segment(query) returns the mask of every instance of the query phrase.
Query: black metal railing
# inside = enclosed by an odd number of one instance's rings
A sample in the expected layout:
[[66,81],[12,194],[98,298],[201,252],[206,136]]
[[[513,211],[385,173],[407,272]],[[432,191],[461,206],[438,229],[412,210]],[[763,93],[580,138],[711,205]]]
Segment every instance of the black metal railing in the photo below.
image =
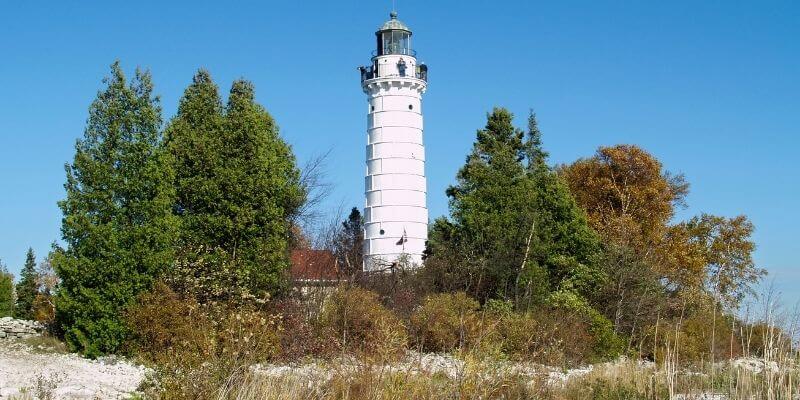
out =
[[397,47],[390,47],[380,50],[382,51],[374,50],[372,52],[372,57],[387,55],[405,55],[409,56],[416,57],[416,51],[412,49]]
[[359,68],[361,75],[361,83],[367,80],[374,79],[381,77],[412,77],[423,80],[427,82],[428,78],[428,71],[427,66],[423,65],[419,65],[414,72],[413,75],[406,70],[402,70],[398,73],[392,74],[386,74],[380,75],[377,70],[373,66],[365,67],[363,66]]

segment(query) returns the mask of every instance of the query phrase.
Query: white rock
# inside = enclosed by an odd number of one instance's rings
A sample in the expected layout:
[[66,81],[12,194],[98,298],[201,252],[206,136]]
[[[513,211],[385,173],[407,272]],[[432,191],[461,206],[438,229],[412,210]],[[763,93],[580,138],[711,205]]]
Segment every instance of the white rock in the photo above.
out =
[[20,392],[25,388],[31,394],[38,383],[53,387],[52,393],[56,399],[88,398],[115,399],[129,397],[131,393],[135,392],[148,370],[123,360],[116,360],[113,364],[99,360],[89,360],[74,354],[53,354],[33,353],[29,347],[10,341],[2,341],[0,347],[0,398],[7,398]]

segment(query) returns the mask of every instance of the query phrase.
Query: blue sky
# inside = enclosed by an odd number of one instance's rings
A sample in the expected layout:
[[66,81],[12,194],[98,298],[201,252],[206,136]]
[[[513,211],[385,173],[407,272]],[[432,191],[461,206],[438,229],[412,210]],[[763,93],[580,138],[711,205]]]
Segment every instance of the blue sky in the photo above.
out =
[[[515,113],[521,126],[530,107],[536,109],[552,163],[563,163],[591,155],[599,145],[636,143],[656,155],[670,171],[684,173],[693,187],[681,219],[704,211],[729,216],[746,213],[756,225],[757,262],[771,272],[768,278],[791,305],[800,299],[797,236],[800,167],[796,161],[800,112],[800,2],[675,1],[671,2],[613,1],[536,2],[532,1],[397,1],[400,18],[414,30],[414,46],[430,69],[430,87],[424,99],[430,216],[447,213],[446,190],[492,106],[505,106]],[[137,66],[150,68],[167,117],[174,114],[179,96],[198,67],[206,67],[225,92],[234,78],[245,77],[256,84],[258,99],[273,115],[301,161],[331,149],[328,172],[335,189],[327,201],[328,208],[362,206],[366,109],[356,66],[368,64],[376,29],[388,16],[391,1],[222,2],[180,1],[94,2],[5,2],[0,8],[0,258],[16,274],[30,245],[42,256],[58,237],[61,214],[55,203],[63,197],[64,163],[71,160],[75,140],[82,135],[88,107],[111,63],[118,58],[129,73]]]

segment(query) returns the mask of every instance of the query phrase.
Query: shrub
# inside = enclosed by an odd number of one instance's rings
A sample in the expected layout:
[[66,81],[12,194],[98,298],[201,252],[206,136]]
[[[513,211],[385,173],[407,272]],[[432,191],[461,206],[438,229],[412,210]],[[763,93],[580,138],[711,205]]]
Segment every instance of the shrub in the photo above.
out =
[[539,354],[546,346],[546,339],[549,335],[541,329],[541,324],[529,314],[525,313],[516,313],[512,312],[500,316],[497,326],[498,334],[502,339],[501,344],[501,351],[507,355],[517,359],[539,359]]
[[445,352],[463,348],[467,345],[476,345],[481,336],[485,333],[480,314],[478,313],[479,303],[462,292],[456,293],[445,293],[428,296],[411,317],[411,325],[413,333],[420,348],[425,351],[436,351]]
[[296,361],[304,357],[325,358],[334,354],[338,349],[337,343],[333,340],[334,330],[319,321],[320,314],[314,304],[310,304],[308,299],[299,300],[292,298],[279,300],[273,304],[272,313],[280,318],[279,323],[279,331],[280,349],[279,358],[286,361]]
[[514,313],[514,306],[512,302],[508,300],[490,299],[482,306],[484,310],[494,315],[501,317],[508,316]]
[[510,301],[491,299],[483,305],[484,315],[484,324],[493,327],[494,333],[488,336],[497,341],[499,351],[507,357],[516,360],[532,361],[549,365],[568,365],[582,363],[593,351],[593,343],[588,324],[584,319],[572,311],[550,307],[542,307],[526,312],[515,312]]
[[406,319],[412,314],[430,288],[430,284],[418,269],[407,268],[403,263],[398,262],[397,267],[392,269],[391,273],[381,274],[370,274],[366,273],[357,275],[357,285],[374,292],[378,295],[381,303],[391,309],[400,317]]
[[680,346],[680,359],[687,361],[709,361],[713,359],[717,361],[736,357],[741,354],[740,343],[733,330],[731,324],[731,318],[716,314],[716,321],[712,322],[714,317],[707,312],[697,314],[685,320],[681,326],[682,336]]
[[153,290],[140,296],[137,303],[126,315],[128,325],[133,333],[129,346],[130,350],[150,361],[159,364],[197,365],[210,356],[213,348],[213,327],[206,314],[202,312],[201,306],[193,301],[182,299],[164,283],[159,283],[154,286]]
[[380,303],[376,293],[357,287],[339,286],[325,302],[321,318],[321,329],[329,329],[334,333],[333,341],[344,351],[355,351],[367,356],[377,356],[383,360],[393,359],[401,354],[406,348],[408,339],[405,328],[397,317]]
[[218,303],[201,304],[192,299],[182,298],[163,283],[158,283],[153,290],[138,297],[137,305],[126,313],[127,328],[133,333],[127,347],[144,360],[154,364],[157,372],[157,390],[161,392],[160,397],[189,399],[217,397],[219,392],[243,379],[249,366],[272,359],[279,351],[278,329],[276,318],[263,310],[249,306]]
[[613,358],[617,356],[621,353],[623,345],[622,339],[616,335],[613,329],[613,324],[605,317],[592,307],[579,295],[572,291],[559,291],[551,294],[548,300],[549,305],[555,309],[559,309],[564,313],[572,313],[572,315],[584,321],[588,326],[588,331],[592,339],[591,354],[586,354],[588,361],[595,361]]
[[668,354],[683,364],[694,364],[711,361],[715,362],[742,357],[761,357],[781,353],[792,352],[793,347],[791,335],[780,328],[762,323],[749,324],[728,315],[717,314],[715,318],[711,310],[701,308],[683,320],[670,321],[649,328],[647,337],[643,344],[644,350],[660,362],[668,355],[667,350],[675,352],[677,343],[677,354]]
[[52,296],[45,293],[38,293],[35,298],[32,305],[33,319],[48,326],[52,326],[55,320],[55,309]]

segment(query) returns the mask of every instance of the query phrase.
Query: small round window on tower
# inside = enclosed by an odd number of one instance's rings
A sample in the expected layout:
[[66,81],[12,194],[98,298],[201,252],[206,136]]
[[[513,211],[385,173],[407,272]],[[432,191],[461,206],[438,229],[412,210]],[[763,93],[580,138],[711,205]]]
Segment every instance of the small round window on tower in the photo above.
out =
[[408,108],[409,110],[413,110],[413,105],[409,104]]
[[386,234],[385,233],[385,230],[381,229],[379,233],[382,235]]
[[375,111],[375,107],[373,106],[371,106],[371,111]]

